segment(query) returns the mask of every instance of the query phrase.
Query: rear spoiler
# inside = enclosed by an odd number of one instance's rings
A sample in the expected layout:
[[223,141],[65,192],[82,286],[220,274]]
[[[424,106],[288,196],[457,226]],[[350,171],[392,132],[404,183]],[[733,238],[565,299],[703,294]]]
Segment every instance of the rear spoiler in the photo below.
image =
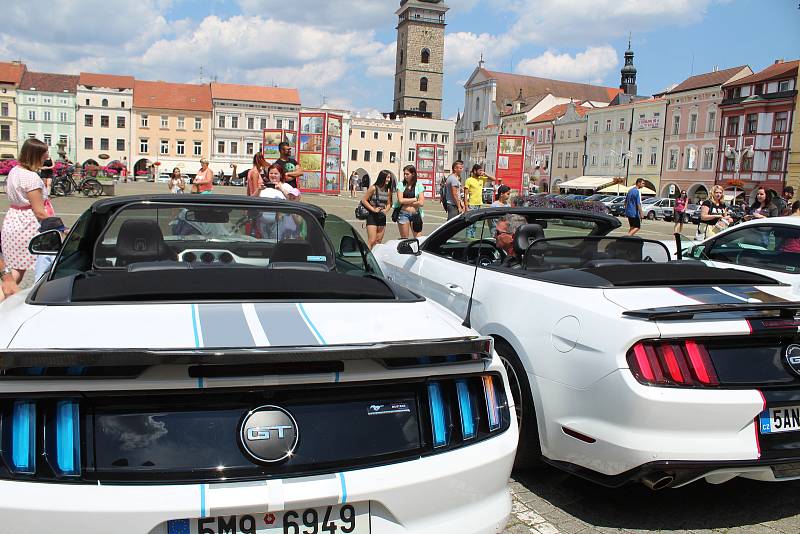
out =
[[310,362],[337,362],[355,360],[391,360],[435,358],[449,363],[457,356],[462,362],[465,356],[475,360],[489,360],[492,356],[493,340],[489,337],[462,338],[383,342],[378,343],[292,347],[165,349],[33,349],[0,349],[0,371],[23,368],[114,367],[142,367],[160,365],[242,365],[285,363],[300,364]]
[[697,305],[674,306],[624,311],[624,316],[650,320],[687,320],[699,315],[704,315],[728,313],[755,312],[758,316],[772,312],[778,312],[781,318],[794,318],[800,311],[800,302],[758,303],[746,303],[701,304]]

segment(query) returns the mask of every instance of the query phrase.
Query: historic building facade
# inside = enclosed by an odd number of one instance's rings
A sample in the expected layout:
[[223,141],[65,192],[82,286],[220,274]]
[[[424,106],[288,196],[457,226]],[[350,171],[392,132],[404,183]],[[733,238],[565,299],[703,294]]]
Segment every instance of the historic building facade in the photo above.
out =
[[689,77],[671,90],[663,95],[668,101],[662,171],[662,196],[676,196],[684,189],[692,201],[706,198],[715,181],[715,164],[719,156],[717,152],[720,120],[719,105],[722,100],[722,85],[751,74],[752,70],[747,66],[739,66]]
[[43,141],[49,146],[50,154],[54,160],[58,158],[57,152],[60,142],[65,148],[66,157],[72,161],[76,161],[76,129],[75,116],[78,76],[25,71],[17,92],[18,134],[18,144],[21,146],[27,138],[36,138]]
[[[183,84],[136,80],[134,89],[133,110],[133,147],[134,172],[147,171],[154,163],[159,173],[169,173],[177,166],[183,174],[194,175],[199,170],[201,157],[209,158],[210,153],[212,104],[210,85]],[[220,170],[212,167],[213,172]]]
[[[557,180],[561,182],[577,178],[583,175],[585,155],[585,144],[587,124],[586,119],[586,114],[590,107],[585,107],[574,102],[566,103],[564,112],[554,120],[554,129],[552,159],[552,169],[551,174],[553,183]],[[540,182],[540,191],[548,191],[544,186]]]
[[403,123],[399,117],[394,119],[384,118],[366,118],[356,117],[351,120],[347,172],[348,177],[355,171],[359,177],[368,173],[373,184],[380,170],[387,169],[396,177],[400,176],[403,129]]
[[648,187],[658,194],[666,195],[661,186],[661,174],[664,139],[664,130],[667,102],[667,98],[652,98],[648,99],[636,100],[629,105],[632,109],[631,135],[627,183],[632,186],[638,178],[643,178]]
[[403,115],[407,114],[431,117],[435,119],[441,119],[443,84],[445,14],[449,8],[440,0],[402,0],[398,12],[396,67],[394,89],[394,112]]
[[786,182],[791,131],[791,126],[794,120],[799,60],[785,62],[778,61],[761,71],[722,85],[723,99],[719,106],[722,122],[718,150],[721,154],[716,165],[716,182],[727,188],[745,189],[746,201],[751,202],[756,188],[762,186],[780,193]]
[[589,176],[605,177],[610,181],[617,180],[627,184],[628,169],[630,150],[630,130],[633,119],[633,108],[631,104],[627,104],[587,110],[586,116],[587,126],[586,153],[587,157],[585,162],[584,175]]
[[131,156],[131,122],[133,103],[134,77],[126,76],[86,73],[80,73],[78,81],[76,97],[77,101],[76,121],[77,137],[77,164],[104,165],[113,161],[119,161],[129,167]]
[[13,158],[17,157],[18,145],[17,98],[16,92],[26,68],[25,64],[18,62],[0,62],[0,159]]

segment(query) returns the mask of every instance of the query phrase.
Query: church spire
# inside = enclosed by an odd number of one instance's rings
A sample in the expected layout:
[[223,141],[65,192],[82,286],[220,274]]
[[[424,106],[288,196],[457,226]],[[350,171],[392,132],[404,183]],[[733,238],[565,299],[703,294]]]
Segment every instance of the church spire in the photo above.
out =
[[624,65],[621,71],[621,82],[620,87],[626,95],[636,95],[637,91],[636,79],[637,75],[637,70],[634,65],[634,53],[631,44],[631,35],[629,32],[628,48],[624,55]]

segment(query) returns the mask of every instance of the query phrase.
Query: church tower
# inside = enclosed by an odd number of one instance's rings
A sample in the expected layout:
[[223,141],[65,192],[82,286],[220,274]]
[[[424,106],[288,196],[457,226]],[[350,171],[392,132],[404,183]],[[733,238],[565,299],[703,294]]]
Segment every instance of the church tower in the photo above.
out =
[[637,94],[637,87],[636,82],[637,70],[634,65],[634,53],[631,48],[631,40],[629,36],[628,48],[624,55],[624,65],[621,71],[621,80],[620,89],[622,89],[625,95],[633,96]]
[[445,15],[449,8],[442,0],[401,0],[398,12],[396,70],[394,88],[394,112],[400,116],[409,115],[425,116],[440,119],[442,111]]

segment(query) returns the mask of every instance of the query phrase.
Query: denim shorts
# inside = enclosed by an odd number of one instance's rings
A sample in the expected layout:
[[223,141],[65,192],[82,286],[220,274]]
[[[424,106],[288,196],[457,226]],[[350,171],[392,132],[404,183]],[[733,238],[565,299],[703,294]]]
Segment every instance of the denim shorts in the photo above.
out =
[[401,211],[398,216],[397,224],[408,224],[411,222],[411,218],[413,214],[406,211]]

